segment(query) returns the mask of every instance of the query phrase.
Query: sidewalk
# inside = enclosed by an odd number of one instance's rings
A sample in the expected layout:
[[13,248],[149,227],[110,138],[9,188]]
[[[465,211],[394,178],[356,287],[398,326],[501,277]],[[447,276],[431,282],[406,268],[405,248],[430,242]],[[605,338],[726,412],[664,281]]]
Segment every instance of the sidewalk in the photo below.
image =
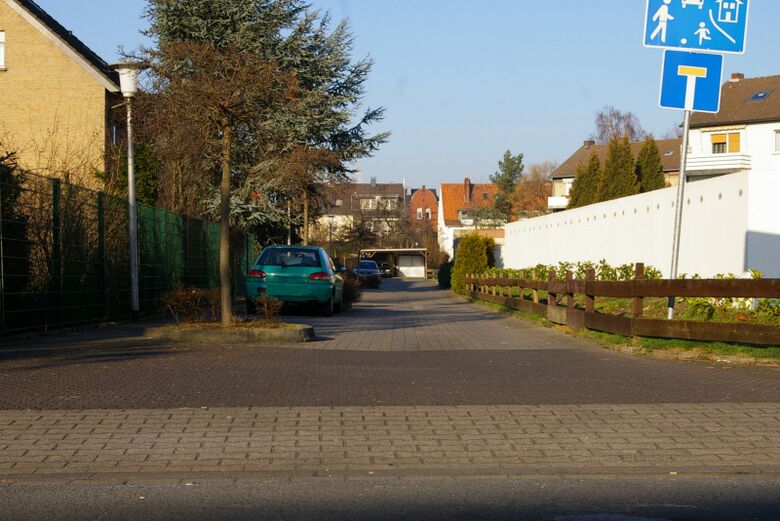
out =
[[300,476],[343,474],[489,474],[572,473],[604,474],[619,473],[743,473],[780,472],[780,404],[714,404],[434,407],[306,408],[229,408],[150,410],[0,411],[0,480],[62,480],[147,477],[181,479],[216,474],[225,477],[256,473],[269,475]]

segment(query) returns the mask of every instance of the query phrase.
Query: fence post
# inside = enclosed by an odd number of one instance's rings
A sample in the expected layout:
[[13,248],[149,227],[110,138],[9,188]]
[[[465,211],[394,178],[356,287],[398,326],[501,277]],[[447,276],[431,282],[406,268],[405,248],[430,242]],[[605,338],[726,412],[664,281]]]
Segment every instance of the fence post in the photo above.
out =
[[566,303],[567,307],[567,312],[574,309],[574,293],[573,274],[570,270],[566,272],[567,290],[567,299]]
[[[538,304],[539,302],[539,296],[538,291],[535,287],[533,288],[532,289],[532,299],[533,303]],[[535,271],[533,271],[531,275],[531,279],[532,281],[536,281],[537,280],[537,276]]]
[[[639,296],[633,296],[632,301],[632,312],[633,318],[641,318],[643,314],[643,297]],[[645,267],[643,263],[637,263],[635,267],[635,280],[640,280],[644,279]],[[636,290],[636,285],[634,285],[634,293]]]
[[[61,323],[62,319],[63,290],[62,271],[61,208],[61,184],[59,179],[51,179],[52,197],[52,223],[51,221],[52,235],[51,288],[50,293],[55,295],[53,306],[55,314],[57,318],[56,323]],[[46,328],[50,322],[47,320]]]
[[586,283],[585,306],[585,310],[587,313],[591,313],[595,312],[595,296],[588,292],[589,286],[589,282],[595,281],[595,269],[588,269],[586,273]]
[[101,307],[102,311],[102,315],[104,319],[109,316],[108,281],[108,271],[106,263],[105,219],[105,196],[104,192],[97,192],[97,199],[98,235],[98,254],[101,272],[102,284],[102,291],[101,289],[102,301]]
[[547,294],[548,319],[552,316],[551,311],[557,306],[557,295],[551,291],[551,283],[556,282],[556,274],[554,270],[550,270],[548,275]]

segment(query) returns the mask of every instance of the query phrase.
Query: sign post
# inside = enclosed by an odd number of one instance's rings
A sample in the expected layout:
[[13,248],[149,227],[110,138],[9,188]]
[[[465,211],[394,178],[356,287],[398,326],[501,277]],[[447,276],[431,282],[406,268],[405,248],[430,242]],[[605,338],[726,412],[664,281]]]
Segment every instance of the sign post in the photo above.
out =
[[[723,58],[722,53],[743,54],[745,49],[748,20],[748,0],[647,0],[644,31],[644,46],[665,48],[659,105],[664,108],[684,111],[683,134],[679,177],[675,213],[670,278],[676,279],[678,275],[684,197],[687,172],[687,158],[691,115],[694,111],[715,112],[719,111]],[[674,318],[675,297],[669,297],[667,319]]]

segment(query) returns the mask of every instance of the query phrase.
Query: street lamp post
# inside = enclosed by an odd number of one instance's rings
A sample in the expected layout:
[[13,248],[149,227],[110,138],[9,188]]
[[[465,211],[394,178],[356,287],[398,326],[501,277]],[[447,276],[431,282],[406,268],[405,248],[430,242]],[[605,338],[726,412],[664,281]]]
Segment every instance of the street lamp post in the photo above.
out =
[[328,225],[328,254],[332,256],[332,236],[334,216],[332,215],[327,215]]
[[137,93],[138,85],[138,77],[141,65],[137,63],[128,62],[115,65],[114,69],[118,71],[120,79],[120,87],[122,94],[126,101],[127,127],[128,191],[129,237],[129,260],[131,291],[131,315],[133,322],[138,321],[140,312],[138,256],[137,210],[135,188],[134,151],[132,120],[132,101]]

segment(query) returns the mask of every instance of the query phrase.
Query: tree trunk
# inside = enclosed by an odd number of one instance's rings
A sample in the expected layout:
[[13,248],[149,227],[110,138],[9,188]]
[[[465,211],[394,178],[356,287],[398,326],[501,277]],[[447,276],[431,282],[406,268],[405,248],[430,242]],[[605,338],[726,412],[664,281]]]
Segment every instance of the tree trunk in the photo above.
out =
[[303,236],[302,241],[305,246],[309,244],[309,199],[308,192],[304,190],[303,195]]
[[231,173],[231,129],[227,121],[222,121],[223,137],[223,146],[220,211],[220,291],[222,324],[226,326],[230,325],[232,321],[232,300],[230,254],[230,195]]

